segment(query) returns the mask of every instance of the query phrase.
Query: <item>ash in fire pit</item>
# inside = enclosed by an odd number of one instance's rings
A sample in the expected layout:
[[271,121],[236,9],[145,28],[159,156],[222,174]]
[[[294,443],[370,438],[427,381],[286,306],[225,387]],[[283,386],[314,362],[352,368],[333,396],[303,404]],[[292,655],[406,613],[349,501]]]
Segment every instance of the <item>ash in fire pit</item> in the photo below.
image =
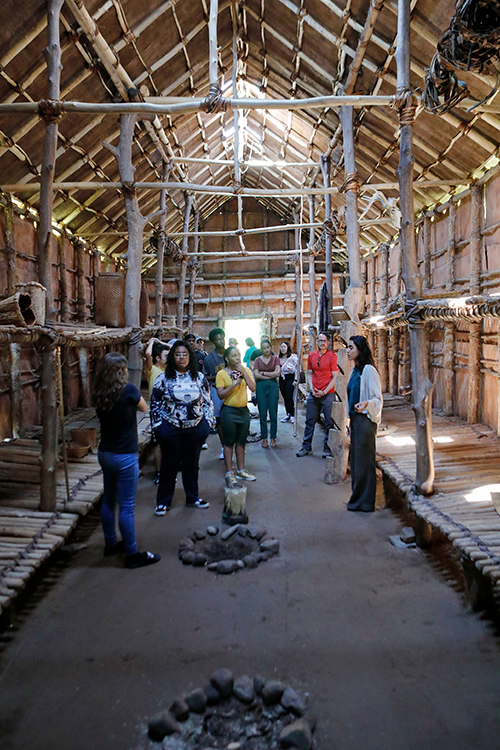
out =
[[[162,743],[162,750],[280,750],[284,748],[296,748],[300,750],[314,750],[318,747],[313,736],[316,721],[307,710],[307,696],[276,680],[266,681],[259,677],[251,678],[245,675],[235,680],[229,669],[220,669],[211,676],[208,685],[174,701],[168,710],[161,711],[150,719],[148,733],[154,743]],[[151,748],[156,750],[158,744],[152,744]]]
[[219,528],[212,526],[207,527],[206,531],[197,530],[189,537],[182,539],[179,546],[179,559],[186,565],[192,565],[196,567],[206,567],[210,570],[220,574],[229,574],[243,568],[255,568],[262,562],[279,553],[279,542],[263,529],[253,529],[241,524],[228,528],[219,534]]

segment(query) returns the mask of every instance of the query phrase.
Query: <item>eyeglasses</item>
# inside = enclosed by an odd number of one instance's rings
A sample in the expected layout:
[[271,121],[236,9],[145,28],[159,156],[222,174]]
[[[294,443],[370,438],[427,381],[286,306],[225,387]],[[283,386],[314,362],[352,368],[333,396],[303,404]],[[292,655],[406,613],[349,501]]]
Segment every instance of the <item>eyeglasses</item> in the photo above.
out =
[[184,358],[189,356],[189,354],[188,353],[180,352],[175,352],[174,355],[174,357]]

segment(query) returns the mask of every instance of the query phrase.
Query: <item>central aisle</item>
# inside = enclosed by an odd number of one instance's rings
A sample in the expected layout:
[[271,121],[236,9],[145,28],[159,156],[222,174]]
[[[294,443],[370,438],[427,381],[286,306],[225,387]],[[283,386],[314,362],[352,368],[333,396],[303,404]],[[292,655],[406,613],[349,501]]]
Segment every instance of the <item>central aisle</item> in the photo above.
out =
[[140,546],[162,554],[160,564],[134,571],[125,570],[116,559],[103,559],[100,528],[58,582],[30,614],[2,655],[0,671],[0,737],[6,750],[64,750],[132,750],[149,747],[145,734],[146,717],[169,705],[173,698],[205,683],[212,670],[227,666],[235,673],[277,678],[310,693],[310,705],[318,717],[317,737],[321,750],[465,749],[496,747],[499,733],[500,660],[498,645],[489,623],[467,613],[462,596],[433,569],[419,550],[397,550],[388,543],[388,536],[400,531],[400,522],[388,509],[371,514],[351,514],[345,508],[349,495],[348,482],[334,487],[323,484],[324,462],[320,457],[321,438],[315,435],[315,457],[295,458],[301,438],[292,439],[292,425],[280,425],[278,450],[263,450],[258,443],[247,446],[247,466],[259,479],[248,487],[247,508],[252,525],[263,525],[281,541],[281,554],[258,568],[218,578],[205,570],[182,566],[176,557],[179,539],[196,528],[221,521],[223,467],[216,435],[210,438],[209,450],[202,453],[200,492],[211,504],[207,511],[183,508],[183,489],[177,489],[174,509],[162,519],[154,516],[153,466],[146,465],[138,494],[137,524]]

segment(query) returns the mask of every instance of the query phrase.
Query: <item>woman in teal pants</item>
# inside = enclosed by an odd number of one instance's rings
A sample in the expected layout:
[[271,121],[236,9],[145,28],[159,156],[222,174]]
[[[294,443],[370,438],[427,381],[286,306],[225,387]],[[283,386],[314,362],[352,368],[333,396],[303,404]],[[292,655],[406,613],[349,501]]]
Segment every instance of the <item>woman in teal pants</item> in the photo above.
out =
[[262,444],[262,448],[268,448],[267,413],[270,417],[270,447],[276,447],[277,427],[277,416],[279,393],[278,379],[280,374],[281,367],[279,358],[273,354],[269,339],[263,339],[260,346],[262,354],[254,360],[254,376],[256,383],[256,392],[260,421]]

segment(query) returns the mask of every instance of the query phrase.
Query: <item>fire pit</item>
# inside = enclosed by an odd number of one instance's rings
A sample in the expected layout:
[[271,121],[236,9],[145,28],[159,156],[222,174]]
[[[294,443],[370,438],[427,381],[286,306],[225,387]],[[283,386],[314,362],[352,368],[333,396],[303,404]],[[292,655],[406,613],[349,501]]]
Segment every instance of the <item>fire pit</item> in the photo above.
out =
[[204,567],[219,574],[230,574],[244,568],[255,568],[262,562],[266,561],[279,553],[279,541],[267,533],[265,529],[256,529],[240,524],[229,528],[220,533],[218,527],[208,526],[206,530],[195,530],[191,536],[180,540],[178,556],[183,564],[198,567]]
[[235,680],[230,670],[220,669],[212,674],[205,688],[198,688],[182,698],[174,700],[169,709],[161,711],[149,720],[148,733],[153,743],[161,743],[162,750],[280,750],[284,748],[296,748],[300,750],[313,750],[318,747],[313,736],[316,721],[307,709],[307,695],[299,692],[277,680],[265,680],[259,677],[242,676]]

